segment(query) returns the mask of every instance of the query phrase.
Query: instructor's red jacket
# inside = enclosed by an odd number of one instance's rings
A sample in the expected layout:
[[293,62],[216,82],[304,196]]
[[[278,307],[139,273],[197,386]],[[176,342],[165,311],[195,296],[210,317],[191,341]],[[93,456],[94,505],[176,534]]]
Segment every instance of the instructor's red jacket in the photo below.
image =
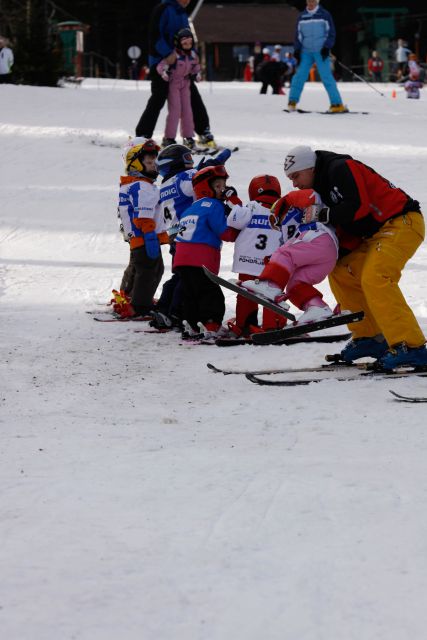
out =
[[410,211],[417,211],[421,214],[419,202],[413,199],[401,189],[395,186],[370,167],[348,155],[344,155],[326,151],[316,151],[315,175],[313,188],[319,193],[323,201],[330,209],[330,221],[336,228],[340,243],[341,252],[345,253],[357,248],[363,238],[368,238],[375,234],[386,221]]

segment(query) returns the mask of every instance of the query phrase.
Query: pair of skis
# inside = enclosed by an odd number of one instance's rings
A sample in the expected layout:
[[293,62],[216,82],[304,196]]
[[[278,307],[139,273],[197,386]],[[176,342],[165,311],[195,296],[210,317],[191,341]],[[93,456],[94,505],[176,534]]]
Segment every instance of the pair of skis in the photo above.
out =
[[[208,362],[208,366],[212,371],[221,372],[226,375],[235,374],[244,374],[252,383],[271,386],[292,386],[303,385],[327,379],[310,377],[301,379],[281,380],[265,380],[258,376],[285,373],[321,373],[357,367],[359,372],[358,378],[353,376],[339,376],[331,378],[337,381],[348,381],[369,376],[375,378],[391,379],[415,376],[427,377],[427,367],[416,367],[388,372],[373,369],[369,370],[369,365],[360,365],[340,362],[338,358],[330,358],[331,364],[315,368],[300,370],[285,369],[277,370],[245,371],[221,370]],[[341,313],[325,320],[314,323],[299,325],[292,325],[279,330],[251,335],[254,344],[289,344],[293,337],[296,341],[299,336],[326,328],[359,321],[363,318],[363,311],[354,313]],[[295,317],[280,306],[237,285],[214,274],[204,267],[204,272],[213,282],[268,308],[280,315],[294,321]],[[402,402],[415,403],[427,402],[427,397],[416,397],[406,396],[390,390],[395,399]],[[326,341],[329,336],[325,336]]]
[[146,315],[148,316],[124,317],[124,318],[120,316],[113,311],[107,311],[103,313],[97,312],[86,311],[87,314],[92,315],[93,320],[99,322],[107,323],[120,322],[146,322],[152,320],[152,316]]
[[351,115],[367,115],[370,113],[366,111],[350,111],[334,112],[326,111],[306,110],[298,108],[292,110],[284,108],[283,111],[289,113],[311,114],[332,115],[342,115],[346,114]]
[[[207,363],[207,367],[214,373],[221,373],[225,375],[243,375],[251,382],[263,386],[289,387],[306,385],[327,380],[346,382],[368,378],[385,380],[405,378],[413,376],[422,377],[427,377],[427,367],[418,367],[397,369],[389,372],[372,368],[372,365],[340,362],[322,365],[318,367],[312,367],[295,369],[289,368],[252,370],[224,369],[217,367],[211,363]],[[397,401],[412,403],[427,402],[427,398],[406,396],[391,390],[390,391]],[[308,374],[301,378],[296,377],[283,380],[266,379],[262,376],[278,375],[287,374],[294,376]],[[338,373],[331,376],[329,372]],[[325,372],[326,376],[318,377]]]
[[[286,327],[282,329],[260,333],[254,333],[251,337],[254,344],[261,345],[276,344],[288,339],[327,328],[360,321],[364,315],[363,311],[353,313],[344,312],[332,316],[324,320],[299,325],[295,324]],[[249,291],[232,281],[226,280],[208,270],[206,267],[203,267],[204,273],[211,281],[236,293],[256,303],[268,308],[280,316],[284,317],[293,322],[296,320],[295,316],[281,306],[266,298]]]

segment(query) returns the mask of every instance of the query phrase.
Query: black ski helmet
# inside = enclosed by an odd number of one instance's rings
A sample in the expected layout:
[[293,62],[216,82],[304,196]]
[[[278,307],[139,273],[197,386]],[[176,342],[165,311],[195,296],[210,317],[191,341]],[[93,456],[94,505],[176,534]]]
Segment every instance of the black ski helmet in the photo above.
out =
[[194,44],[194,39],[193,34],[190,28],[186,27],[181,29],[175,34],[174,39],[174,44],[176,48],[180,48],[180,43],[182,38],[186,38],[191,37],[193,41],[193,46]]
[[194,162],[190,149],[183,145],[177,144],[173,144],[162,149],[156,159],[157,168],[159,173],[165,180],[181,171],[193,168]]

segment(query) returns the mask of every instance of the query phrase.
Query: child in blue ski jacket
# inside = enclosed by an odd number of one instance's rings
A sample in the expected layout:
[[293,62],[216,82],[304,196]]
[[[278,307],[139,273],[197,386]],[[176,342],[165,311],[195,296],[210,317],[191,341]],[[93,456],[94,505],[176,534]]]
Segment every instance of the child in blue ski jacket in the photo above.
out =
[[183,300],[183,316],[193,333],[204,333],[204,337],[211,337],[217,334],[221,326],[225,311],[225,302],[221,288],[210,280],[202,270],[203,265],[216,274],[219,272],[222,237],[226,238],[227,218],[230,208],[224,201],[228,199],[233,204],[241,203],[233,187],[226,187],[227,173],[223,165],[207,167],[196,173],[192,179],[196,200],[180,219],[180,228],[176,238],[176,252],[174,260],[174,270],[181,276]]

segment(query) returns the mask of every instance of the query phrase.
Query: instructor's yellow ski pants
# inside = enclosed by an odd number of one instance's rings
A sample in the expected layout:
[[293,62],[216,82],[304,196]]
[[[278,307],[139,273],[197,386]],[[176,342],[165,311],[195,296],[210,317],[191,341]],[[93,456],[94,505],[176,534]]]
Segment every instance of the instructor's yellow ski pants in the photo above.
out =
[[425,234],[424,216],[417,212],[408,213],[389,220],[370,238],[364,240],[360,247],[338,261],[336,266],[328,278],[333,294],[343,310],[347,309],[353,311],[363,310],[365,315],[363,321],[349,325],[354,338],[371,337],[382,333],[390,347],[404,341],[411,347],[421,346],[425,341],[423,333],[413,313],[407,303],[398,285],[403,267],[423,241]]

